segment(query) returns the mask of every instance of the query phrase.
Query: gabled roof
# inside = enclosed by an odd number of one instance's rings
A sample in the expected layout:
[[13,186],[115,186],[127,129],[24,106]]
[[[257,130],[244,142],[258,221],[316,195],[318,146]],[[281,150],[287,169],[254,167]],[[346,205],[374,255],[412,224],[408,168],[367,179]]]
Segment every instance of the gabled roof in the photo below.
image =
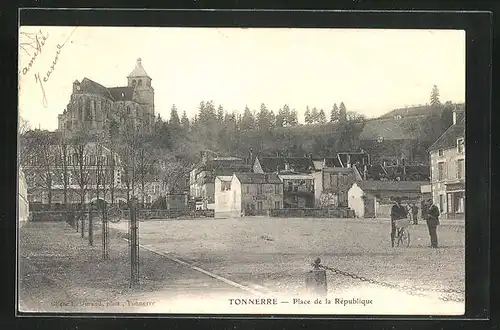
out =
[[128,77],[149,77],[145,70],[144,69],[141,62],[141,58],[139,58],[138,57],[136,66],[134,69],[129,75]]
[[270,174],[266,173],[234,173],[234,174],[238,179],[241,183],[248,184],[263,184],[267,183],[274,184],[278,184],[282,183],[280,179],[277,174],[273,173]]
[[107,88],[102,85],[87,78],[84,78],[80,84],[81,91],[86,92],[90,94],[94,94],[102,96],[114,101],[114,99],[110,92]]
[[413,192],[419,192],[421,191],[420,187],[423,185],[427,185],[430,184],[429,181],[361,181],[355,183],[364,191],[390,191]]
[[285,164],[288,163],[290,169],[299,172],[309,172],[314,169],[314,164],[311,158],[307,157],[258,157],[258,159],[263,171],[266,173],[273,173],[273,172],[285,170]]
[[232,181],[233,176],[231,175],[228,176],[224,175],[220,175],[215,177],[221,181],[228,182]]
[[463,122],[456,124],[451,126],[433,143],[429,149],[429,152],[441,149],[447,149],[457,147],[457,138],[465,138],[465,126]]
[[115,101],[132,101],[134,89],[133,87],[128,87],[124,86],[126,87],[114,87],[108,88],[109,91]]
[[329,158],[325,158],[325,167],[342,167],[342,165],[339,160],[338,157],[327,157]]
[[354,170],[353,168],[341,167],[328,167],[323,169],[323,172],[330,173],[346,173],[353,172]]

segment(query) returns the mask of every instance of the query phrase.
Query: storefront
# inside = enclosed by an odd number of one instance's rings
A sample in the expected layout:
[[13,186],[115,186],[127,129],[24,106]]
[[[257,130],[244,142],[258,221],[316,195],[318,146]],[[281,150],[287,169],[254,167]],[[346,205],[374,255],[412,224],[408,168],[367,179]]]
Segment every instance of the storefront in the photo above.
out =
[[465,183],[455,183],[446,185],[447,207],[447,217],[463,217],[465,214]]

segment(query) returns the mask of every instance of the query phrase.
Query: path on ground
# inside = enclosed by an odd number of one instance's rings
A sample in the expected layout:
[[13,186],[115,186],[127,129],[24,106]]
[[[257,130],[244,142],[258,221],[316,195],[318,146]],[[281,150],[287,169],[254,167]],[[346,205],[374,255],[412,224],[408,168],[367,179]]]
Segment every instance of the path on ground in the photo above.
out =
[[109,260],[102,260],[101,230],[95,230],[94,245],[89,247],[87,233],[84,238],[66,223],[46,222],[42,223],[29,223],[19,230],[19,311],[24,312],[132,312],[149,311],[161,303],[168,313],[168,302],[193,297],[221,295],[244,294],[244,291],[158,254],[141,249],[140,254],[141,287],[137,289],[129,289],[129,279],[130,269],[128,244],[121,236],[113,232],[109,236]]

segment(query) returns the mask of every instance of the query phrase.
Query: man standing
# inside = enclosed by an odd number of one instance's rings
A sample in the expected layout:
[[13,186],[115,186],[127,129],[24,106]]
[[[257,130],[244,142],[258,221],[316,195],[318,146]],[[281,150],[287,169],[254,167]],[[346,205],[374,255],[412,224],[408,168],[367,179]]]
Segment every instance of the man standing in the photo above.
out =
[[394,247],[394,240],[396,235],[396,231],[397,229],[395,223],[396,220],[398,220],[406,218],[408,213],[406,208],[402,205],[401,206],[401,202],[400,198],[396,198],[394,199],[395,203],[391,209],[391,246]]
[[418,208],[415,204],[414,202],[411,208],[413,224],[416,225],[418,224]]
[[439,222],[439,218],[440,212],[439,208],[435,205],[433,203],[432,199],[428,200],[429,206],[426,213],[427,213],[427,219],[426,219],[430,237],[431,243],[431,247],[434,248],[438,248],[437,227],[440,223]]

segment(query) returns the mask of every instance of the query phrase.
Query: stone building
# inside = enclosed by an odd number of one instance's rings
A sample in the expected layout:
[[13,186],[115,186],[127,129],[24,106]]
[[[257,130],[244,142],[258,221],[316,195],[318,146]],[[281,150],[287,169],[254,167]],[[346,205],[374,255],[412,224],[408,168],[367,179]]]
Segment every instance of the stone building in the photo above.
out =
[[283,208],[283,184],[277,174],[249,173],[235,173],[231,176],[217,176],[215,183],[215,217],[234,217],[258,215],[266,215],[270,209],[279,209]]
[[328,167],[312,174],[314,181],[315,208],[343,207],[347,207],[348,203],[348,191],[354,182],[363,180],[356,167],[336,167],[328,168]]
[[363,218],[389,218],[390,214],[395,198],[401,198],[403,205],[416,204],[421,212],[422,197],[421,187],[428,185],[429,181],[359,181],[354,183],[348,191],[348,207],[354,211],[356,217]]
[[64,132],[66,136],[71,136],[75,133],[82,130],[92,135],[109,131],[110,126],[114,123],[118,129],[132,128],[137,131],[144,132],[152,132],[154,128],[155,117],[154,110],[154,90],[151,84],[152,78],[145,72],[139,57],[135,68],[127,78],[127,86],[115,87],[105,87],[85,77],[80,83],[77,79],[73,84],[73,91],[68,104],[63,113],[58,115],[58,130]]
[[432,198],[435,205],[438,206],[442,214],[449,218],[462,218],[465,214],[465,115],[456,109],[453,113],[453,125],[448,128],[429,149],[431,164],[431,182]]

